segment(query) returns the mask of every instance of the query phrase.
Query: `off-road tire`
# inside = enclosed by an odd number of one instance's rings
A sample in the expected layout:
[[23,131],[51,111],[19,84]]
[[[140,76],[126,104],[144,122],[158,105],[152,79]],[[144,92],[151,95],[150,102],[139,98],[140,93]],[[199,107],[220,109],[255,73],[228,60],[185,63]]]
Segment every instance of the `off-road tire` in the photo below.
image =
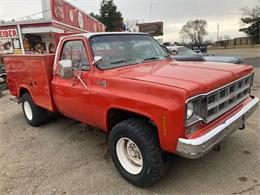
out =
[[[24,115],[28,123],[33,126],[38,126],[44,124],[48,121],[47,110],[44,109],[38,106],[34,103],[30,94],[28,93],[24,93],[26,94],[23,94],[21,99],[22,101],[22,107]],[[30,109],[31,109],[32,117],[28,118],[25,111],[25,104],[29,105]]]
[[[111,131],[109,137],[109,149],[114,163],[120,174],[130,183],[139,187],[146,187],[151,185],[157,182],[163,175],[167,167],[167,161],[164,153],[161,151],[157,134],[155,128],[147,122],[141,119],[132,118],[123,121],[114,126]],[[116,146],[120,138],[128,138],[135,143],[139,150],[142,155],[143,165],[140,173],[136,174],[132,174],[125,169],[120,162],[117,153]]]

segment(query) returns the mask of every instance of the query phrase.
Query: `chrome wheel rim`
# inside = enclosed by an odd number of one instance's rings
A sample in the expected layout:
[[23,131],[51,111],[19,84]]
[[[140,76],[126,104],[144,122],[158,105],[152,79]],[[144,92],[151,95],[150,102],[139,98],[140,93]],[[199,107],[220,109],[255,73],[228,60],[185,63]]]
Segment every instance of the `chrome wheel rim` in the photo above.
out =
[[28,120],[32,120],[33,116],[31,107],[28,101],[25,101],[23,104],[25,114]]
[[142,171],[143,167],[143,158],[139,148],[138,147],[131,139],[125,137],[118,139],[116,146],[116,151],[118,159],[125,170],[130,173],[136,175],[140,173]]

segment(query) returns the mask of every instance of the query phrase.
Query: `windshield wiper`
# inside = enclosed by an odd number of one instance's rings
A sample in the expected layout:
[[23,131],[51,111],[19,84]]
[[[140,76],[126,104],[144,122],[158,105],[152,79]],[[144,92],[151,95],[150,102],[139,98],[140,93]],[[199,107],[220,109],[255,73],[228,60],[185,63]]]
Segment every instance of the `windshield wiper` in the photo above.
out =
[[129,60],[123,59],[125,60],[120,60],[112,62],[109,63],[111,64],[117,64],[127,62],[131,60]]
[[156,60],[160,58],[158,57],[149,57],[151,58],[147,58],[142,61]]

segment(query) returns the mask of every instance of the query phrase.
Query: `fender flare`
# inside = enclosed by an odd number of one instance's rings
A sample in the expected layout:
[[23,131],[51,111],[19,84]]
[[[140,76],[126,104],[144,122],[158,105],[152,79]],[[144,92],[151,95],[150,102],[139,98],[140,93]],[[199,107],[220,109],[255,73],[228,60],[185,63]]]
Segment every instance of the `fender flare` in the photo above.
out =
[[31,91],[27,86],[21,85],[18,90],[18,94],[17,92],[19,98],[23,97],[21,95],[21,90],[23,90],[23,89],[27,91],[28,91],[28,92],[32,97],[33,99],[33,95]]
[[114,105],[106,109],[105,116],[106,123],[106,127],[107,131],[109,129],[108,125],[107,121],[108,123],[108,117],[109,111],[115,109],[120,110],[131,113],[139,115],[149,119],[154,122],[157,127],[157,122],[154,116],[140,110],[136,109],[132,109],[119,106],[116,106]]

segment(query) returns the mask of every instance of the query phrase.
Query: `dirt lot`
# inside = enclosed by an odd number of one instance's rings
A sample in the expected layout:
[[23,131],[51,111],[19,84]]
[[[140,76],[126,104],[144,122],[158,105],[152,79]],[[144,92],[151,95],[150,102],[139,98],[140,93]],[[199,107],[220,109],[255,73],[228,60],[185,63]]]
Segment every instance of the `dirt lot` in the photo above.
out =
[[[24,119],[20,105],[13,102],[9,101],[9,95],[6,90],[3,97],[0,100],[1,109],[0,110],[0,194],[155,194],[251,194],[260,194],[260,107],[256,112],[249,120],[244,131],[238,131],[221,144],[221,150],[218,152],[212,151],[203,158],[196,160],[190,160],[179,157],[172,156],[169,170],[163,179],[156,185],[147,189],[142,189],[134,187],[121,178],[113,165],[110,157],[107,153],[106,136],[98,130],[87,127],[79,123],[60,116],[53,116],[51,122],[43,126],[36,128],[29,126]],[[252,93],[260,97],[260,68],[256,68],[254,89]]]

